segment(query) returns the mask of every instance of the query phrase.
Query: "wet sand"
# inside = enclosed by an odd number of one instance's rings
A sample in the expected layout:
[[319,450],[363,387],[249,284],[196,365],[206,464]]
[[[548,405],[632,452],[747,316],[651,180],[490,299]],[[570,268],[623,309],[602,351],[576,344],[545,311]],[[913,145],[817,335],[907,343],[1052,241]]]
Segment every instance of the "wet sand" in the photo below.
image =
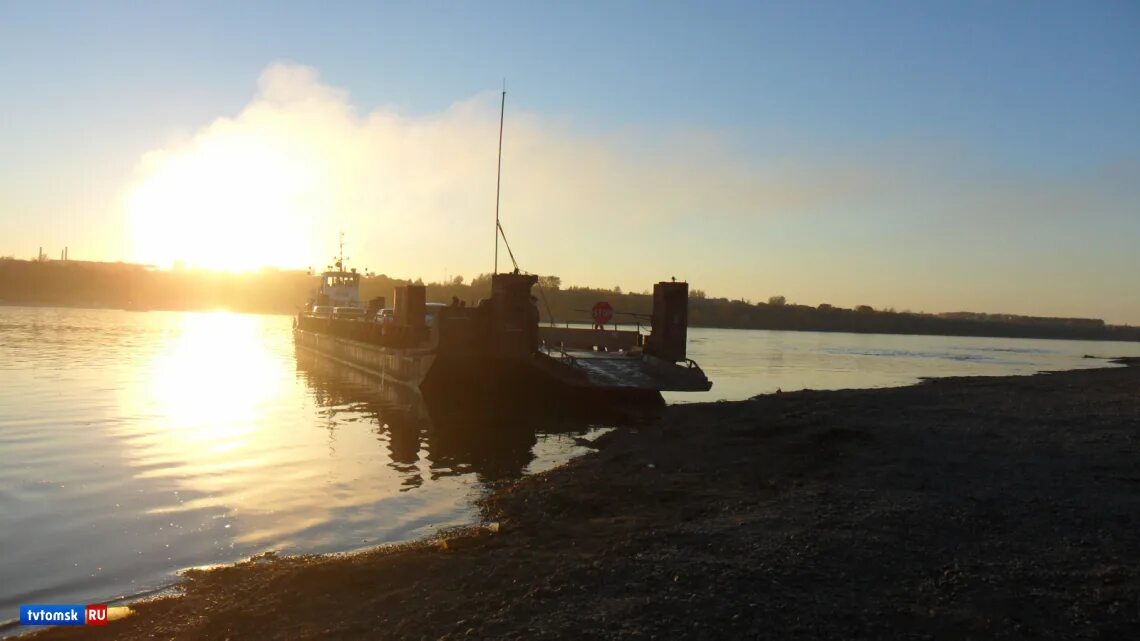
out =
[[1140,639],[1140,366],[1014,377],[940,379],[905,388],[777,394],[746,401],[669,407],[659,425],[617,430],[597,440],[598,451],[561,468],[501,487],[482,502],[488,526],[451,533],[451,537],[348,556],[265,559],[188,575],[184,595],[136,605],[136,615],[103,628],[55,628],[38,633],[36,639],[575,638],[888,638],[921,639],[1007,638]]

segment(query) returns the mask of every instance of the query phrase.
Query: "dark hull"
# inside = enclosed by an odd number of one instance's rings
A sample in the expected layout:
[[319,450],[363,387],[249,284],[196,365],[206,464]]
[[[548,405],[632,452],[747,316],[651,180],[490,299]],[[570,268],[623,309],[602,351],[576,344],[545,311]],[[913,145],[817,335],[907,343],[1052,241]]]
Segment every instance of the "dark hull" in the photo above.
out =
[[558,405],[564,410],[572,410],[581,405],[634,405],[642,407],[658,407],[664,403],[658,390],[624,386],[598,386],[581,376],[571,367],[536,352],[530,358],[506,359],[472,355],[440,353],[439,348],[397,348],[381,346],[313,331],[294,329],[294,337],[298,346],[377,379],[404,385],[421,391],[424,396],[462,405],[481,403],[493,400],[514,404]]

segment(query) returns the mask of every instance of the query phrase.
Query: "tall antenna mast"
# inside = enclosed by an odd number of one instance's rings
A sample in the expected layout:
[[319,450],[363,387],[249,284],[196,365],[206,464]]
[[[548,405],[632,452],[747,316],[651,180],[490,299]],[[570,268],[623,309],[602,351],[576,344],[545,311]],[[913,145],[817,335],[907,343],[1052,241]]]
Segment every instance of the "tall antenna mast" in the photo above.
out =
[[493,274],[497,273],[499,238],[501,232],[501,228],[499,215],[500,201],[501,177],[502,144],[503,136],[503,128],[505,112],[505,100],[506,92],[504,78],[501,99],[500,129],[499,136],[498,159],[496,191],[495,218],[495,258]]

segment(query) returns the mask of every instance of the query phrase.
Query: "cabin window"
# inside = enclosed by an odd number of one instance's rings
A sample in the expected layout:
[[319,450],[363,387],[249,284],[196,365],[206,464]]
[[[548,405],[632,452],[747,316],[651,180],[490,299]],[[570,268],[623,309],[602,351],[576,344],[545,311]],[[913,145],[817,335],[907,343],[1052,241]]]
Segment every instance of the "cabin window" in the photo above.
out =
[[354,273],[351,274],[335,275],[325,276],[325,287],[358,286],[359,275]]

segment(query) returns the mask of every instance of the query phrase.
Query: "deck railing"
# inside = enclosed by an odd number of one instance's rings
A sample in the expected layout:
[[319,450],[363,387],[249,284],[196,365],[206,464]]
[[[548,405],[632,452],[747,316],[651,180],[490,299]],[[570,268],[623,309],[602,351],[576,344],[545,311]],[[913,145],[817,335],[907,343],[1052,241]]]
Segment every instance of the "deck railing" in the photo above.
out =
[[430,330],[425,327],[418,328],[404,327],[362,319],[353,319],[331,318],[302,314],[297,317],[296,324],[299,329],[386,347],[416,347],[427,342]]

